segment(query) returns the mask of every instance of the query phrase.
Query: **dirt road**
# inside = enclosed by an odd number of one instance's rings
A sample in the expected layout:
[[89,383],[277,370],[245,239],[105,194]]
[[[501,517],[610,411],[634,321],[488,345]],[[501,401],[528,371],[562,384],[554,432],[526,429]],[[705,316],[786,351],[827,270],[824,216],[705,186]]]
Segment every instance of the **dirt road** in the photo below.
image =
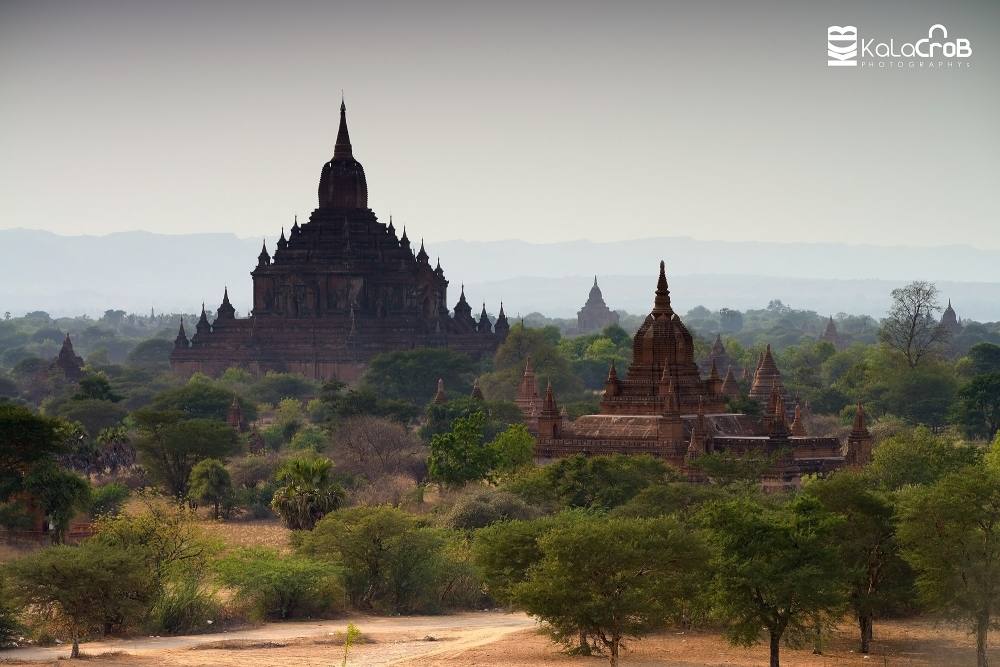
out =
[[[344,655],[340,637],[349,622],[353,622],[370,642],[352,647],[349,665],[388,665],[401,664],[415,657],[440,657],[445,660],[464,651],[497,641],[512,633],[534,627],[534,620],[523,614],[509,614],[494,612],[473,612],[441,616],[391,617],[352,616],[330,621],[273,623],[252,629],[221,633],[171,637],[151,637],[86,643],[81,646],[82,653],[93,657],[87,662],[99,665],[164,665],[177,666],[212,665],[247,667],[254,665],[338,665]],[[30,648],[0,651],[0,664],[46,664],[68,655],[69,646],[63,645],[58,647]]]

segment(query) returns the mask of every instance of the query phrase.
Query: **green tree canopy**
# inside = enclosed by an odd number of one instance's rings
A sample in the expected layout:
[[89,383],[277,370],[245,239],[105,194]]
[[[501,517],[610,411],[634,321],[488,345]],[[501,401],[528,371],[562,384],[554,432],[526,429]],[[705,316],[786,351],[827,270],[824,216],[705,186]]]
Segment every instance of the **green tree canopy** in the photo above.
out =
[[186,495],[191,471],[195,464],[205,458],[224,459],[236,453],[239,448],[238,438],[233,429],[223,422],[204,418],[182,420],[179,413],[142,410],[132,414],[141,432],[135,444],[141,460],[155,478],[162,483],[170,494],[180,498]]
[[447,569],[444,536],[440,530],[425,526],[419,519],[391,506],[360,506],[337,511],[325,516],[312,531],[303,535],[299,551],[304,555],[339,563],[343,568],[345,584],[349,598],[355,607],[405,613],[436,610],[440,607]]
[[155,338],[143,341],[136,345],[129,353],[126,358],[126,363],[131,366],[155,370],[169,370],[169,358],[174,348],[173,341],[161,338]]
[[992,439],[1000,429],[1000,371],[975,376],[959,390],[953,416],[955,421],[969,434]]
[[499,347],[494,360],[494,371],[483,376],[480,383],[485,394],[493,400],[510,400],[514,398],[529,355],[537,377],[543,382],[550,381],[561,398],[578,393],[583,389],[580,380],[572,371],[569,360],[558,351],[559,332],[553,327],[538,329],[528,328],[515,323],[503,344]]
[[213,516],[217,521],[220,516],[220,506],[232,497],[233,491],[231,476],[221,460],[211,458],[206,458],[195,464],[191,471],[188,484],[189,496],[197,501],[211,503],[213,507]]
[[280,515],[289,529],[312,530],[322,517],[338,508],[343,501],[345,494],[343,488],[332,479],[333,462],[327,458],[309,455],[288,459],[279,469],[276,475],[277,480],[281,485],[274,494],[271,507]]
[[486,479],[499,463],[498,453],[484,442],[484,425],[486,420],[482,412],[477,412],[467,417],[458,418],[454,421],[450,432],[434,435],[430,442],[429,473],[433,480],[452,486],[459,486],[470,481]]
[[912,430],[904,431],[883,441],[874,449],[872,461],[867,468],[867,473],[875,483],[888,490],[897,490],[907,485],[931,484],[944,475],[976,462],[982,454],[979,450],[954,441],[948,437],[935,434],[927,428],[919,427]]
[[529,503],[561,508],[588,508],[608,510],[629,501],[646,487],[676,479],[676,474],[662,460],[646,455],[631,456],[621,455],[587,457],[582,454],[563,458],[549,465],[524,471],[505,484],[508,489],[526,499]]
[[903,496],[900,509],[899,537],[904,547],[904,556],[917,572],[917,587],[922,597],[929,605],[954,617],[968,620],[977,640],[977,664],[982,667],[988,666],[987,645],[989,628],[995,617],[995,610],[1000,600],[1000,473],[990,466],[971,466],[944,476],[934,484],[909,489]]
[[827,510],[841,517],[842,521],[834,527],[836,546],[846,570],[850,602],[854,615],[858,622],[860,635],[860,651],[866,655],[869,651],[875,619],[897,610],[913,598],[913,580],[912,573],[900,554],[894,519],[894,505],[889,494],[873,486],[867,474],[852,470],[841,470],[826,478],[809,481],[803,489],[804,493],[818,499]]
[[513,585],[512,598],[516,604],[545,622],[558,640],[571,644],[582,634],[594,641],[607,656],[611,665],[618,665],[621,643],[628,638],[639,638],[662,627],[668,620],[681,618],[692,603],[696,590],[694,584],[703,570],[707,552],[691,531],[672,518],[643,519],[593,518],[554,528],[536,540],[541,557],[529,570],[525,580]]
[[79,658],[79,640],[104,627],[109,617],[142,618],[147,611],[151,595],[149,573],[139,555],[128,550],[96,542],[88,541],[78,547],[58,546],[45,549],[18,560],[9,566],[13,592],[21,604],[31,613],[56,622],[72,641],[71,658]]
[[770,636],[770,667],[779,667],[780,643],[787,633],[800,634],[806,632],[819,616],[838,613],[844,602],[844,584],[840,559],[834,540],[838,519],[812,498],[802,496],[787,504],[775,506],[750,497],[743,497],[710,506],[706,513],[714,549],[713,568],[716,613],[727,623],[727,634],[734,643],[748,645],[756,643],[762,630]]
[[[160,393],[151,403],[150,409],[162,412],[171,411],[178,411],[190,419],[209,419],[225,422],[234,397],[233,392],[217,385],[206,378],[196,376],[183,386]],[[256,419],[256,406],[242,397],[237,397],[245,420],[252,421]]]
[[421,348],[412,350],[383,353],[372,358],[363,378],[363,386],[381,398],[401,400],[420,406],[428,403],[434,398],[438,378],[443,379],[447,391],[454,396],[469,396],[476,371],[475,363],[468,355],[443,348]]

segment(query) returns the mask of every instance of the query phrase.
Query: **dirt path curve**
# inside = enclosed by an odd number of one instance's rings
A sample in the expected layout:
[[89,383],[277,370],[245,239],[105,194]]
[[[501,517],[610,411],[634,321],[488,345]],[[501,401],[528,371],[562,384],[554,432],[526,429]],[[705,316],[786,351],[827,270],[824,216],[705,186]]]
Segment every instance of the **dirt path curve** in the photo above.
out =
[[[330,643],[331,635],[342,633],[349,622],[353,622],[374,643],[357,645],[351,652],[351,664],[378,665],[400,665],[415,657],[446,656],[494,642],[512,633],[535,627],[535,621],[526,615],[495,612],[471,612],[441,616],[380,617],[356,615],[328,621],[271,623],[252,629],[218,633],[169,637],[149,637],[84,643],[80,648],[87,656],[99,656],[89,661],[93,664],[221,665],[290,664],[313,664],[311,658],[318,660],[317,664],[331,664],[331,657],[343,649]],[[56,647],[37,647],[0,651],[0,664],[13,663],[49,662],[68,655],[69,646],[63,645]],[[273,648],[256,646],[244,648],[209,648],[221,641],[240,643],[269,642],[276,644]]]

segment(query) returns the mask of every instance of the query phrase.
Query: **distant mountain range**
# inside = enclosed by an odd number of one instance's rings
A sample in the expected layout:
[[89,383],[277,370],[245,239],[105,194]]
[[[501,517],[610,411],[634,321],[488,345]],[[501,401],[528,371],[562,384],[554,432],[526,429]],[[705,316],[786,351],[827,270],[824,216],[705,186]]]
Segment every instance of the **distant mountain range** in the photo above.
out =
[[[887,247],[867,245],[705,241],[688,238],[653,238],[604,243],[583,241],[537,244],[518,241],[448,241],[426,244],[432,260],[439,256],[451,285],[452,306],[462,282],[474,307],[484,300],[490,313],[496,312],[501,298],[509,316],[537,311],[553,317],[572,317],[583,303],[596,274],[609,307],[640,314],[650,308],[659,259],[666,260],[675,307],[682,312],[697,305],[743,309],[764,307],[773,298],[792,306],[833,314],[840,312],[881,316],[887,311],[889,290],[915,279],[935,280],[945,298],[951,298],[960,316],[983,321],[1000,320],[1000,251],[960,246],[934,247]],[[63,236],[37,230],[0,229],[0,245],[6,252],[0,267],[0,310],[15,314],[42,309],[54,315],[99,314],[109,307],[133,312],[195,312],[203,299],[210,310],[218,306],[225,285],[238,311],[247,312],[251,297],[249,272],[255,264],[261,241],[228,234],[165,235],[139,231],[96,236]]]

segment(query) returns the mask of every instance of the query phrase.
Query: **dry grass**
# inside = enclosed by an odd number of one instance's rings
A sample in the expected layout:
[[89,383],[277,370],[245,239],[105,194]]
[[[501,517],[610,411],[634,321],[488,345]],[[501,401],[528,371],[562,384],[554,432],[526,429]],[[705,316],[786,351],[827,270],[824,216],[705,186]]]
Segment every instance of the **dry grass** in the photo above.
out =
[[0,563],[10,562],[33,552],[45,545],[37,544],[16,545],[4,543],[0,543]]
[[287,553],[291,552],[290,539],[291,532],[277,520],[266,520],[242,522],[218,522],[210,520],[199,521],[199,526],[208,536],[216,538],[225,543],[227,549],[246,547],[263,547],[275,549],[282,553]]

